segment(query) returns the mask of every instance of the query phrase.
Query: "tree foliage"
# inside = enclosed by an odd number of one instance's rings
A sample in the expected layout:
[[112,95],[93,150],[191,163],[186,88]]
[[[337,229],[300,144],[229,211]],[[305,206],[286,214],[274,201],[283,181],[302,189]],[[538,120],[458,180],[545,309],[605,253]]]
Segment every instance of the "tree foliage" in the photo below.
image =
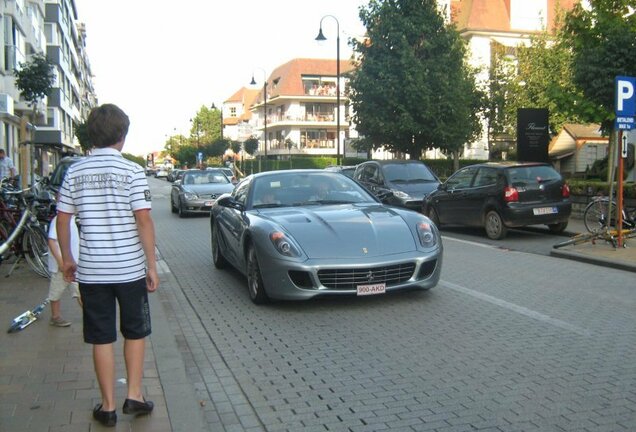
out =
[[205,106],[201,106],[199,110],[191,120],[190,139],[192,144],[204,145],[212,143],[221,138],[221,111],[216,108],[209,108]]
[[88,133],[86,122],[81,122],[83,123],[76,124],[74,128],[74,134],[78,141],[83,152],[85,153],[92,148],[92,145]]
[[501,46],[496,52],[489,82],[490,92],[488,115],[489,135],[493,137],[501,134],[516,135],[516,113],[519,108],[547,108],[550,115],[550,132],[553,136],[560,131],[565,123],[593,123],[602,121],[603,113],[599,106],[586,98],[574,81],[572,63],[573,58],[572,51],[564,39],[562,30],[558,30],[555,36],[545,31],[533,36],[529,47],[519,46],[516,50],[516,57],[510,57]]
[[54,69],[54,65],[48,60],[44,54],[38,53],[33,55],[30,61],[24,63],[20,63],[20,69],[14,71],[15,79],[15,84],[28,104],[35,109],[38,101],[46,97],[52,87],[55,80]]
[[636,76],[636,63],[633,56],[636,51],[636,14],[627,15],[634,6],[634,0],[589,0],[589,9],[579,2],[567,16],[564,35],[565,42],[572,48],[573,57],[572,61],[574,81],[588,100],[604,108],[604,129],[610,129],[614,116],[614,95],[615,89],[614,80],[616,76]]
[[124,158],[134,162],[143,167],[145,166],[145,160],[143,157],[130,154],[131,153],[121,153]]
[[473,71],[465,63],[465,44],[454,27],[445,24],[435,2],[424,0],[372,0],[360,10],[360,17],[367,30],[367,40],[352,42],[358,64],[350,79],[350,98],[358,131],[373,148],[384,146],[391,151],[407,153],[418,159],[424,150],[436,148],[457,152],[478,133],[480,128],[479,115],[482,103],[482,94],[476,89]]
[[249,138],[244,142],[244,148],[245,152],[252,156],[253,156],[256,151],[258,148],[259,142],[257,138],[253,136]]

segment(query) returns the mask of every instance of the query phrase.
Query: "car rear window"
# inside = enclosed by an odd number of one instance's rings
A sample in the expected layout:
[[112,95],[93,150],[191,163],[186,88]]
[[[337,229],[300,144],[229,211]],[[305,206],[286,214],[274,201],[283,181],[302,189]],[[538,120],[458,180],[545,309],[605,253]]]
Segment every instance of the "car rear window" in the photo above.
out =
[[542,165],[536,166],[525,166],[510,168],[507,171],[508,176],[510,183],[514,186],[533,184],[560,180],[561,176],[555,169],[550,166]]

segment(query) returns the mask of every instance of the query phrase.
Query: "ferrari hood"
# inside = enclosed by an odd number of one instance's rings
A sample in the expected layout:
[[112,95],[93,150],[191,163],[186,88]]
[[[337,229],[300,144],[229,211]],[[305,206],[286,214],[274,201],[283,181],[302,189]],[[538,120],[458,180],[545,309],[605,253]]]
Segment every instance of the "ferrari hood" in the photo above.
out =
[[364,258],[413,251],[417,248],[411,229],[397,210],[379,205],[367,206],[338,206],[301,207],[289,209],[276,209],[265,216],[284,228],[296,241],[309,258],[317,259],[324,258]]

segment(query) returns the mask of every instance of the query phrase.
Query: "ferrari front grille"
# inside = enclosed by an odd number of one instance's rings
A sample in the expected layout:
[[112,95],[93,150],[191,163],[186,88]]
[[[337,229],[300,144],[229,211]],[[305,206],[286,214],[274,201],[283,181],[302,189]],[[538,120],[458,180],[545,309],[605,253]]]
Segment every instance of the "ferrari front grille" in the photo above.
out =
[[353,290],[359,285],[384,283],[388,287],[403,283],[411,278],[415,269],[415,263],[404,263],[396,265],[366,268],[332,269],[324,269],[318,271],[318,276],[322,285],[330,289]]

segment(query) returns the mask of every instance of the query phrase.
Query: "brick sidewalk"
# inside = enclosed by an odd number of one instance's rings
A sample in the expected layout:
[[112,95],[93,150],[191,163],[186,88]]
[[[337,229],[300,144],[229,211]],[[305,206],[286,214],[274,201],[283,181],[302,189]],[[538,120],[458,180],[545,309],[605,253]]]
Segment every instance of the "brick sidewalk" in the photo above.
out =
[[[20,332],[12,334],[5,332],[12,318],[42,302],[48,293],[48,280],[38,276],[30,270],[26,264],[18,266],[9,278],[4,278],[10,267],[5,264],[0,269],[0,315],[5,326],[0,333],[0,344],[3,348],[0,352],[0,428],[3,432],[42,431],[90,431],[103,429],[92,417],[92,409],[101,399],[93,367],[91,346],[82,341],[81,309],[68,293],[62,300],[62,315],[74,323],[68,328],[57,328],[49,325],[50,307],[45,310],[38,320]],[[158,295],[151,295],[151,311],[153,322],[153,335],[148,339],[145,359],[144,394],[156,403],[154,411],[150,416],[136,418],[122,413],[121,406],[126,395],[125,372],[123,357],[123,339],[119,333],[116,345],[116,393],[118,409],[118,425],[113,430],[140,431],[162,431],[185,430],[179,427],[172,428],[165,396],[173,390],[160,380],[159,371],[162,362],[157,362],[157,344],[161,344],[160,354],[168,358],[162,363],[169,368],[179,354],[175,346],[174,337],[167,328],[165,315]],[[162,275],[162,289],[170,288],[164,281],[166,275]],[[182,364],[177,363],[177,369],[182,368]],[[176,396],[181,399],[181,389]],[[190,416],[186,409],[183,414]]]

